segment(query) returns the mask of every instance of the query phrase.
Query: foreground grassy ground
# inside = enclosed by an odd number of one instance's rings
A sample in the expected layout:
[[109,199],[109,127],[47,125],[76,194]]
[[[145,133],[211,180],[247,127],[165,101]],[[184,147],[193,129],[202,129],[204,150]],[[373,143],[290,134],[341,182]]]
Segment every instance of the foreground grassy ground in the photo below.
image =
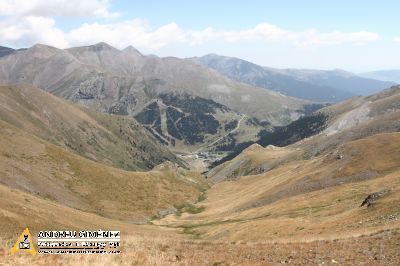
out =
[[[400,156],[400,132],[375,135],[361,140],[354,141],[338,147],[338,151],[326,153],[310,159],[297,158],[288,160],[261,174],[243,176],[234,181],[224,181],[213,186],[206,192],[206,199],[196,204],[196,208],[203,208],[202,212],[193,214],[188,212],[180,216],[172,215],[153,222],[159,225],[178,228],[198,238],[213,240],[262,242],[263,241],[291,241],[295,238],[299,241],[326,240],[338,238],[346,238],[375,233],[382,230],[400,228],[400,172],[399,168]],[[251,157],[258,153],[262,157],[274,160],[285,161],[285,157],[292,158],[292,154],[300,151],[289,151],[285,153],[280,149],[276,150],[259,148],[248,152]],[[388,194],[376,200],[370,208],[359,206],[369,194],[387,189]],[[345,154],[343,159],[338,160],[336,153]],[[283,157],[267,155],[268,153],[280,153]]]
[[[372,235],[340,240],[284,243],[241,243],[193,240],[185,240],[178,236],[173,238],[166,236],[135,235],[125,236],[122,242],[122,253],[118,255],[37,255],[33,257],[26,254],[16,254],[12,256],[8,254],[8,247],[11,246],[10,242],[2,241],[2,247],[0,251],[0,260],[3,265],[276,265],[280,264],[303,265],[397,265],[400,260],[400,232],[396,230],[387,230]],[[153,231],[159,231],[155,227]]]

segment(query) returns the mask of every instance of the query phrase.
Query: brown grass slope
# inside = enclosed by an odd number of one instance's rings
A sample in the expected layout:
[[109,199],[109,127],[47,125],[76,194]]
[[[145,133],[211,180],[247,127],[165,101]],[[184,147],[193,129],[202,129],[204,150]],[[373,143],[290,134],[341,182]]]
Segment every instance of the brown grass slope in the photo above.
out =
[[[44,199],[26,192],[16,189],[10,188],[4,185],[0,185],[0,208],[1,220],[0,218],[1,241],[13,240],[17,236],[28,226],[34,239],[40,230],[92,230],[96,229],[111,230],[121,230],[123,234],[139,234],[145,232],[147,236],[152,236],[151,231],[156,229],[147,225],[137,225],[104,217],[94,214],[71,208],[48,199]],[[160,228],[156,230],[161,235],[164,231],[166,236],[171,229],[166,229]]]
[[0,182],[12,188],[19,189],[44,198],[50,199],[63,205],[112,218],[126,220],[132,222],[147,222],[152,215],[157,215],[161,209],[173,209],[173,205],[187,201],[194,201],[199,193],[206,187],[205,181],[199,174],[191,172],[168,165],[149,172],[130,172],[97,163],[42,140],[11,125],[6,122],[0,120]]
[[[327,264],[354,265],[355,262],[368,265],[396,265],[400,258],[398,251],[400,240],[400,230],[387,230],[368,236],[330,241],[324,241],[281,243],[265,242],[253,243],[239,242],[191,240],[189,234],[181,234],[175,229],[145,225],[135,225],[102,217],[64,206],[49,200],[39,198],[27,193],[0,185],[0,262],[4,265],[238,265],[273,265],[287,263],[296,265],[319,264]],[[94,230],[100,228],[104,230],[121,230],[121,255],[38,255],[34,257],[22,252],[13,255],[9,252],[17,236],[28,226],[34,239],[40,230]]]
[[39,89],[28,86],[0,86],[0,119],[52,143],[60,146],[92,160],[116,167],[129,170],[148,170],[167,160],[177,163],[182,163],[173,154],[156,142],[141,125],[131,118],[99,113],[76,105],[61,99]]
[[[385,133],[340,145],[339,149],[345,158],[338,160],[336,152],[328,152],[309,159],[293,159],[283,163],[266,172],[256,175],[244,176],[235,181],[220,182],[207,191],[207,199],[197,205],[205,207],[205,211],[196,215],[185,214],[180,217],[169,216],[158,223],[174,227],[189,228],[192,233],[206,239],[215,239],[263,241],[269,240],[302,241],[351,237],[375,232],[384,229],[400,227],[400,156],[400,133]],[[370,208],[358,207],[367,195],[382,190],[390,190],[389,194],[379,199]],[[260,151],[260,157],[268,158],[270,150]],[[287,151],[286,157],[296,151]]]
[[[35,196],[29,193],[0,184],[0,261],[6,265],[110,265],[228,265],[232,264],[249,265],[258,265],[288,263],[299,265],[319,263],[339,263],[345,265],[349,265],[355,262],[366,264],[396,265],[399,260],[398,245],[400,238],[400,233],[395,230],[386,230],[373,235],[341,240],[327,241],[325,237],[317,235],[326,240],[309,242],[312,238],[306,237],[299,238],[293,243],[272,243],[281,240],[280,235],[275,235],[277,231],[288,228],[288,222],[277,226],[280,221],[274,220],[274,224],[267,227],[264,222],[261,226],[248,223],[237,223],[231,231],[222,231],[237,240],[229,241],[215,241],[189,240],[194,234],[189,230],[184,234],[180,234],[181,228],[173,228],[144,225],[138,226],[126,221],[119,221],[68,207],[53,200],[40,198],[40,194]],[[34,238],[40,230],[95,230],[100,228],[104,230],[122,230],[122,254],[117,256],[75,255],[59,255],[30,257],[21,252],[12,256],[9,251],[16,237],[28,225]],[[28,135],[17,130],[12,131],[13,127],[2,124],[2,128],[17,138],[20,148],[25,147],[23,160],[34,157],[28,155],[32,152],[27,147],[37,150],[31,142],[26,143],[16,134]],[[266,229],[274,228],[274,237],[270,243],[264,234],[259,238],[263,241],[256,243],[247,243],[246,238],[239,234],[255,235],[260,233],[265,234]],[[16,160],[5,161],[16,169],[14,173],[19,172]],[[308,206],[313,212],[317,212],[319,208],[312,208],[311,203],[315,199],[310,197]],[[221,195],[214,195],[210,193],[207,201]],[[219,227],[215,226],[213,230],[221,231]],[[32,163],[28,164],[36,168],[37,164]],[[36,177],[35,173],[31,171],[31,176]],[[50,187],[51,182],[45,181]],[[18,149],[12,149],[18,154]],[[299,223],[305,223],[302,218]],[[384,205],[389,201],[378,204]],[[135,181],[142,181],[138,177]],[[294,222],[293,217],[290,222]]]

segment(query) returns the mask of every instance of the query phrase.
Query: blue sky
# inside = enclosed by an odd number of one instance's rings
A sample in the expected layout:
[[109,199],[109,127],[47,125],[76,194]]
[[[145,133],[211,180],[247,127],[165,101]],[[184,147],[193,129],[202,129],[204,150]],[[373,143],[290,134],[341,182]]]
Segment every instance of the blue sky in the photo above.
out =
[[185,1],[170,0],[162,1],[149,0],[147,1],[114,1],[112,10],[122,13],[125,18],[140,17],[149,19],[154,25],[159,26],[174,21],[183,27],[198,29],[210,26],[221,29],[232,28],[247,28],[263,22],[267,22],[295,30],[302,30],[306,28],[317,28],[321,30],[358,30],[362,29],[375,30],[383,30],[393,33],[394,29],[393,25],[398,19],[400,6],[399,1],[343,0],[328,1],[320,0],[280,0],[270,1],[266,0],[250,1],[225,1],[221,0]]
[[129,45],[133,45],[144,53],[165,56],[190,57],[213,53],[243,58],[261,65],[285,68],[318,68],[327,69],[340,68],[356,72],[384,69],[400,68],[400,20],[399,15],[400,1],[374,1],[370,0],[336,1],[297,0],[263,1],[182,1],[173,0],[157,1],[153,0],[141,1],[71,0],[67,1],[57,0],[50,1],[40,0],[0,0],[0,45],[15,47],[26,47],[38,42],[62,48],[73,46],[86,45],[104,41],[121,49]]

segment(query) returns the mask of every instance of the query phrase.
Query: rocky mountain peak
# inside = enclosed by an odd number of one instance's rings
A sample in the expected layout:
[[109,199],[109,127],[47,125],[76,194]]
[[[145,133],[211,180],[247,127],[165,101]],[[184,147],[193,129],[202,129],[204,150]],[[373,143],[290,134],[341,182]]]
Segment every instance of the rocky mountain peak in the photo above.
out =
[[108,50],[118,50],[118,49],[104,42],[100,42],[93,45],[89,46],[86,46],[91,50],[97,51]]
[[25,50],[28,54],[43,56],[46,57],[53,55],[59,51],[63,51],[55,47],[38,43]]

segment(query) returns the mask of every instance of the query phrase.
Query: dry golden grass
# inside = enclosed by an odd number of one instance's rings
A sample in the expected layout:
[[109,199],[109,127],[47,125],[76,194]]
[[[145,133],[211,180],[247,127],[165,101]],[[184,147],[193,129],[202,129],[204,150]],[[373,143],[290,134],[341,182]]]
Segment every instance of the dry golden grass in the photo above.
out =
[[146,130],[131,117],[125,116],[110,115],[90,110],[59,98],[40,89],[28,86],[0,86],[0,119],[22,130],[70,151],[103,164],[127,170],[148,170],[166,160],[180,162],[167,148],[157,143],[153,138],[149,136]]
[[172,167],[166,167],[148,172],[130,172],[103,165],[76,155],[24,132],[0,120],[0,181],[4,184],[54,201],[67,206],[100,214],[104,216],[136,222],[146,222],[161,209],[173,208],[173,204],[179,204],[186,201],[195,201],[201,190],[205,189],[207,185],[203,177],[196,173]]
[[283,148],[274,146],[271,145],[265,148],[257,144],[253,144],[236,157],[230,161],[228,161],[210,170],[207,174],[211,183],[217,183],[224,180],[236,179],[240,177],[259,172],[266,168],[268,170],[284,163],[298,159],[302,155],[303,151],[299,149],[287,147]]
[[[4,265],[199,265],[270,265],[288,263],[296,265],[317,264],[328,264],[351,265],[355,264],[374,265],[398,265],[400,260],[399,245],[400,241],[398,205],[400,201],[400,192],[396,189],[389,195],[381,199],[371,208],[359,208],[358,205],[365,195],[388,186],[398,189],[400,180],[400,171],[394,170],[377,178],[358,182],[347,183],[282,199],[272,203],[236,212],[237,206],[241,206],[250,200],[257,199],[268,186],[284,186],[291,183],[284,178],[292,178],[318,165],[319,161],[312,160],[288,164],[271,171],[284,181],[267,174],[244,177],[237,181],[220,183],[207,192],[207,198],[197,206],[207,206],[204,212],[193,215],[185,213],[178,219],[169,217],[158,222],[164,223],[169,220],[171,226],[185,225],[187,229],[150,225],[140,226],[103,217],[64,206],[48,199],[42,199],[34,195],[0,185],[0,227],[1,237],[0,262]],[[8,252],[14,240],[27,225],[34,236],[39,230],[94,229],[105,229],[122,230],[122,255],[39,255],[32,257],[18,253],[12,256]],[[384,168],[378,161],[373,166],[384,172],[394,167],[389,160]],[[375,137],[396,140],[396,133],[386,136]],[[365,142],[355,142],[348,144],[361,148]],[[348,164],[359,165],[360,161],[355,159]],[[388,214],[393,214],[397,220],[389,218]],[[220,222],[223,216],[227,222]],[[371,144],[373,139],[365,141]],[[18,132],[13,131],[15,138]],[[198,226],[203,223],[210,224]]]
[[[224,239],[230,241],[305,241],[352,237],[392,228],[400,228],[400,168],[400,133],[374,135],[368,138],[351,142],[338,148],[345,156],[341,161],[336,158],[336,152],[327,153],[308,160],[294,160],[286,162],[263,174],[242,177],[238,180],[218,183],[207,191],[207,199],[197,205],[205,207],[205,211],[196,215],[187,214],[177,217],[171,215],[155,223],[184,229],[196,236],[205,239]],[[391,189],[391,193],[380,199],[370,208],[358,207],[368,194],[384,189]],[[262,158],[272,159],[264,153],[282,153],[281,149],[273,150],[263,149],[255,149],[246,153],[253,156],[260,150]]]
[[213,241],[183,240],[178,236],[174,238],[130,235],[124,238],[122,242],[122,253],[118,255],[39,255],[33,257],[23,253],[17,253],[12,256],[6,251],[11,242],[1,241],[0,258],[2,265],[164,265],[277,265],[289,263],[293,265],[352,265],[356,264],[367,265],[398,265],[400,255],[398,251],[400,240],[400,231],[383,231],[374,235],[342,240],[326,241],[317,241],[306,243],[240,243]]

